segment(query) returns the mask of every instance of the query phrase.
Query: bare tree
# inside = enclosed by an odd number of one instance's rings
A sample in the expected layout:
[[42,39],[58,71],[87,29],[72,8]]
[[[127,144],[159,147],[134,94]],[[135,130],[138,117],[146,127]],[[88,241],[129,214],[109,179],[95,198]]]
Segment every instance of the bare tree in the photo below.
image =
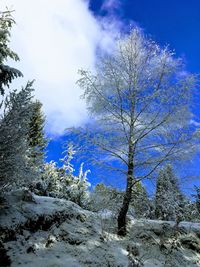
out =
[[81,77],[78,83],[80,87],[84,89],[84,93],[83,97],[86,99],[89,111],[92,117],[91,123],[84,128],[74,129],[74,133],[82,140],[82,145],[88,145],[89,151],[95,151],[96,163],[102,164],[109,167],[113,170],[121,171],[126,176],[126,189],[123,201],[118,217],[118,235],[126,235],[126,217],[132,193],[132,188],[137,182],[150,176],[165,161],[182,156],[193,149],[194,130],[189,123],[190,117],[189,105],[191,97],[191,92],[195,85],[196,77],[184,71],[182,60],[174,58],[174,55],[167,47],[163,48],[159,47],[154,41],[147,39],[139,29],[134,29],[130,34],[124,37],[119,40],[113,53],[99,56],[94,74],[89,71],[80,70]]

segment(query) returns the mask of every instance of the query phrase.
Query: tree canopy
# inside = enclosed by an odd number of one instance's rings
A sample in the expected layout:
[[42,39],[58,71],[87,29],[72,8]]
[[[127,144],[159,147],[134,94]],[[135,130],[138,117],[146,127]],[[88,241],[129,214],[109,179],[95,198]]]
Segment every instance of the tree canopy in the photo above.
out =
[[196,133],[189,123],[191,118],[190,105],[192,91],[195,87],[196,83],[196,76],[185,71],[184,65],[181,59],[175,57],[173,52],[167,47],[163,48],[150,39],[145,36],[142,31],[136,28],[130,34],[123,37],[118,41],[115,49],[111,54],[100,54],[97,61],[95,73],[84,70],[80,70],[81,77],[78,82],[79,86],[84,89],[83,98],[86,100],[91,117],[91,123],[84,128],[74,129],[73,132],[79,141],[86,146],[89,151],[93,151],[93,162],[110,167],[119,171],[126,175],[127,179],[126,191],[123,204],[118,219],[118,230],[121,235],[125,233],[125,219],[128,209],[131,197],[132,188],[134,184],[143,179],[151,176],[163,162],[179,158],[190,154],[195,147],[194,140]]

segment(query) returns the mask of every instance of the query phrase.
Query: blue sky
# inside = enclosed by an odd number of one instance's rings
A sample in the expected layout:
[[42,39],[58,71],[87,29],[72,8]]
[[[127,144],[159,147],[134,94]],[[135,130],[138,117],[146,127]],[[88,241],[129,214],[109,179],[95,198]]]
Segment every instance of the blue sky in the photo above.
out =
[[[58,0],[2,0],[1,4],[16,10],[14,16],[17,23],[12,32],[11,45],[19,55],[21,60],[16,66],[24,73],[24,78],[15,84],[20,87],[25,81],[35,79],[36,96],[44,105],[44,111],[47,117],[47,133],[52,139],[48,147],[47,160],[58,160],[62,153],[63,132],[66,127],[83,125],[88,119],[85,103],[79,99],[81,91],[75,83],[78,78],[77,71],[80,68],[93,69],[96,57],[95,53],[97,45],[106,51],[111,50],[115,42],[115,38],[119,31],[126,30],[135,25],[140,27],[161,45],[169,44],[171,49],[175,49],[177,56],[183,57],[188,71],[200,73],[200,0],[150,0]],[[199,157],[196,157],[193,162],[186,166],[190,173],[197,175],[200,171]],[[97,176],[94,168],[90,166],[93,172],[90,176],[93,183],[101,181],[105,175]],[[197,125],[200,120],[199,104],[194,110],[196,117],[194,118]],[[192,187],[192,183],[184,187]],[[120,179],[117,185],[121,183]]]
[[[200,68],[200,51],[199,47],[200,41],[200,1],[196,0],[170,0],[166,1],[154,0],[149,1],[147,0],[124,0],[122,1],[112,1],[114,6],[116,2],[120,3],[115,10],[116,15],[127,24],[129,24],[131,20],[144,29],[146,33],[153,37],[157,42],[164,45],[169,44],[171,48],[175,50],[178,56],[184,57],[186,61],[188,69],[193,72],[199,72]],[[106,15],[106,12],[101,10],[103,2],[102,0],[92,0],[90,7],[96,16],[100,14]]]
[[[129,25],[136,25],[144,29],[144,31],[160,44],[163,45],[169,44],[170,48],[175,50],[177,56],[183,58],[185,62],[187,70],[196,73],[200,73],[200,51],[199,47],[200,43],[200,34],[199,30],[200,26],[200,3],[198,0],[188,1],[165,1],[153,0],[149,1],[145,0],[134,0],[132,1],[128,0],[122,1],[107,1],[107,6],[104,1],[100,0],[90,1],[90,9],[96,17],[108,17],[106,16],[114,17],[114,19],[119,20],[129,29]],[[55,151],[58,151],[58,155],[62,150],[61,145],[62,138],[58,141],[52,142],[49,147],[49,159],[55,157]],[[197,176],[200,171],[198,155],[192,162],[188,164],[189,171],[186,173]],[[185,191],[189,191],[193,187],[193,183],[198,184],[197,180],[194,181],[185,183],[184,182],[183,187]],[[195,110],[196,120],[198,123],[200,120],[200,114],[198,109],[199,104]],[[94,183],[101,181],[101,176],[99,176],[92,179]],[[103,180],[106,175],[104,172],[102,178]],[[182,175],[187,172],[180,171]],[[94,177],[96,174],[95,170],[93,170]]]

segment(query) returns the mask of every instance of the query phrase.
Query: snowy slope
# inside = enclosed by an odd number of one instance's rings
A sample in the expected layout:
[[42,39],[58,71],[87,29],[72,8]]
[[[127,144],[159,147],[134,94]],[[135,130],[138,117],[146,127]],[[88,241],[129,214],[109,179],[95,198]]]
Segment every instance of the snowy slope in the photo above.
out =
[[[129,231],[128,235],[124,238],[120,238],[114,233],[115,225],[113,218],[106,216],[106,220],[102,215],[84,210],[72,202],[53,198],[33,196],[35,198],[24,201],[19,191],[9,197],[9,204],[1,209],[0,218],[0,232],[2,241],[0,245],[0,266],[8,266],[9,260],[12,267],[20,266],[35,267],[121,267],[141,266],[150,267],[156,266],[185,267],[195,267],[200,266],[200,224],[182,223],[177,231],[174,230],[174,223],[157,221],[137,220],[129,219],[128,227]],[[6,261],[6,251],[8,256]]]

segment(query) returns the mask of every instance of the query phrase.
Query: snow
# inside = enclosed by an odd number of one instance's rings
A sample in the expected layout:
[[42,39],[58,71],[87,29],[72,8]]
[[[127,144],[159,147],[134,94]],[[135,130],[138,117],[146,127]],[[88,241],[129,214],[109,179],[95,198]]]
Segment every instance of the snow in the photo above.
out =
[[98,211],[98,214],[104,218],[112,218],[110,217],[114,216],[114,214],[111,210],[105,209]]
[[69,201],[65,201],[64,199],[59,199],[48,197],[37,196],[33,194],[34,202],[27,202],[22,200],[19,196],[24,193],[19,190],[18,190],[11,194],[13,195],[8,195],[8,200],[11,206],[10,206],[8,210],[6,208],[5,213],[6,216],[0,216],[0,226],[5,228],[6,227],[10,227],[14,228],[18,225],[20,224],[24,224],[29,219],[35,218],[45,214],[45,216],[49,216],[57,212],[65,212],[70,209],[70,215],[76,214],[74,215],[81,213],[80,209],[79,211],[79,206],[74,203]]
[[[72,202],[64,200],[47,197],[41,197],[34,195],[34,201],[29,202],[21,200],[17,202],[18,195],[8,197],[11,207],[1,210],[0,221],[0,229],[6,232],[10,229],[15,230],[16,238],[5,240],[4,245],[12,262],[11,267],[15,267],[19,266],[24,267],[98,267],[127,267],[134,266],[133,262],[138,263],[138,266],[151,267],[159,267],[163,266],[178,267],[196,267],[200,266],[200,250],[196,251],[182,245],[178,246],[174,249],[170,249],[173,239],[170,235],[174,227],[174,222],[169,222],[145,220],[135,220],[129,218],[127,237],[122,238],[118,237],[114,232],[116,225],[109,211],[105,211],[105,221],[111,220],[109,224],[105,224],[101,215],[97,213],[84,210]],[[184,238],[188,238],[200,244],[200,223],[194,223],[182,222],[179,227],[185,231],[179,238],[179,242]],[[29,220],[36,221],[42,215],[55,221],[44,228],[34,227],[33,223],[26,227],[25,226]],[[161,251],[160,246],[163,239],[165,247]],[[64,216],[62,220],[58,221],[59,215]],[[162,232],[166,228],[168,232]]]

